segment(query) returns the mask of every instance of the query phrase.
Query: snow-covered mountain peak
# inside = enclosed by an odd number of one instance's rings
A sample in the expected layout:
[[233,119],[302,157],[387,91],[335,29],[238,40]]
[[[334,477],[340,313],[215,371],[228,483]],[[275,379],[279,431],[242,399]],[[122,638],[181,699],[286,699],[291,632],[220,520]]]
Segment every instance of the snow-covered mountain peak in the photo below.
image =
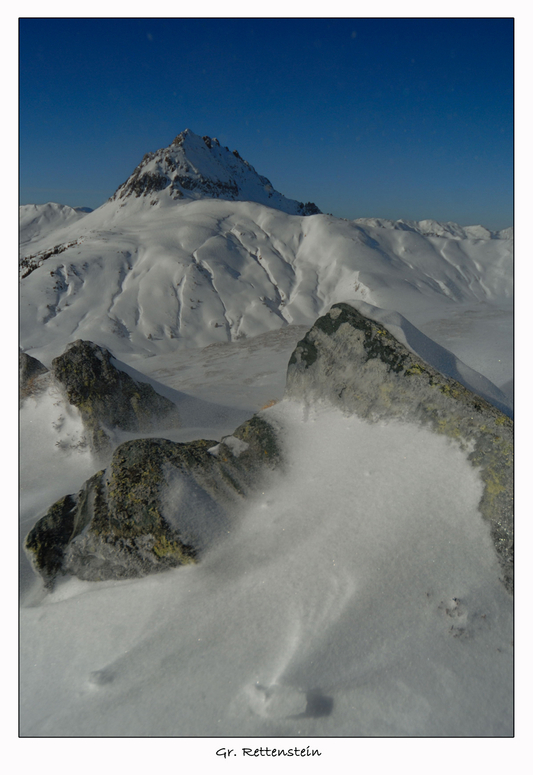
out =
[[128,179],[117,190],[110,200],[125,203],[131,198],[144,198],[152,205],[168,200],[216,198],[230,200],[257,202],[289,214],[300,215],[320,214],[320,210],[311,201],[306,204],[287,198],[275,190],[269,179],[258,174],[252,165],[245,161],[236,150],[230,151],[228,147],[222,146],[216,138],[202,137],[187,129],[176,137],[168,147],[146,154]]

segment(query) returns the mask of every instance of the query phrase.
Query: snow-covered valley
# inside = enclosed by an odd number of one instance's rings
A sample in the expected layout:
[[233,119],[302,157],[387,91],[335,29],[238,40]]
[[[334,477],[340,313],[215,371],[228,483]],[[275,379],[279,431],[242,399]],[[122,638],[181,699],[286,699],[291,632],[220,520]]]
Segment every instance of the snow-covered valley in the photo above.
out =
[[[382,316],[413,351],[422,331],[426,362],[453,362],[456,376],[512,415],[513,388],[512,233],[426,221],[412,223],[298,214],[267,182],[255,189],[254,177],[228,178],[208,165],[195,135],[188,158],[197,189],[182,185],[188,134],[165,167],[154,153],[117,194],[93,213],[50,216],[21,219],[20,347],[48,368],[69,343],[82,339],[107,347],[124,371],[149,384],[178,407],[180,426],[144,434],[182,442],[226,437],[256,412],[276,429],[285,465],[264,475],[256,492],[225,513],[226,535],[205,548],[198,562],[141,578],[89,581],[65,575],[46,591],[21,548],[21,736],[150,736],[287,738],[374,737],[509,736],[513,734],[513,599],[499,579],[498,559],[488,524],[479,510],[484,481],[469,459],[471,448],[409,420],[381,418],[372,423],[322,400],[312,403],[285,395],[287,367],[293,351],[317,318],[348,299],[385,311]],[[88,443],[81,413],[52,382],[23,401],[20,416],[21,541],[54,501],[77,490],[103,466]],[[168,513],[187,506],[198,527],[211,516],[177,490],[167,496]],[[227,192],[243,190],[242,198],[222,199],[206,185],[217,173]],[[245,200],[268,185],[267,202]],[[116,444],[134,437],[123,430],[114,436]],[[140,180],[151,189],[139,195]],[[170,175],[181,164],[180,178]]]

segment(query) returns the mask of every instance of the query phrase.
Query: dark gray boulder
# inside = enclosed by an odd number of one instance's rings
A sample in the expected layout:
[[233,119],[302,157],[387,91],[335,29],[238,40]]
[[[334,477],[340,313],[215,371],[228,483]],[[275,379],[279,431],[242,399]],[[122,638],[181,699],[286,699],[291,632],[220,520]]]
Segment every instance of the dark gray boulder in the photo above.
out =
[[86,580],[100,580],[138,577],[194,562],[205,547],[227,533],[231,510],[249,492],[260,483],[262,473],[280,462],[280,452],[274,428],[259,416],[254,416],[223,441],[199,440],[183,444],[163,439],[139,439],[123,443],[114,451],[110,466],[91,477],[77,494],[67,495],[52,505],[26,537],[25,548],[35,569],[50,588],[58,575],[70,574]]
[[[468,460],[477,468],[484,483],[484,491],[479,507],[482,516],[489,521],[493,541],[501,566],[501,579],[510,592],[513,581],[513,422],[504,412],[457,380],[444,374],[393,336],[384,323],[359,312],[356,306],[369,311],[378,309],[362,304],[341,303],[334,305],[327,314],[317,320],[312,328],[298,344],[289,362],[285,397],[311,402],[326,401],[346,412],[355,414],[369,421],[394,419],[422,424],[436,433],[444,434],[457,441],[468,453]],[[431,355],[430,341],[396,314],[393,328],[398,335],[420,343],[419,351],[425,349],[426,359]],[[467,372],[451,354],[432,343],[439,360],[449,373]]]
[[29,396],[37,394],[43,388],[41,377],[49,372],[48,370],[40,361],[24,352],[19,352],[19,395],[21,403]]
[[84,424],[89,433],[92,449],[99,454],[109,452],[112,445],[109,431],[115,429],[137,433],[147,433],[162,427],[174,427],[179,424],[178,411],[171,401],[158,393],[148,384],[136,381],[113,363],[113,357],[107,349],[88,341],[78,340],[68,346],[63,354],[53,360],[51,370],[54,377],[61,385],[68,402],[79,409]]

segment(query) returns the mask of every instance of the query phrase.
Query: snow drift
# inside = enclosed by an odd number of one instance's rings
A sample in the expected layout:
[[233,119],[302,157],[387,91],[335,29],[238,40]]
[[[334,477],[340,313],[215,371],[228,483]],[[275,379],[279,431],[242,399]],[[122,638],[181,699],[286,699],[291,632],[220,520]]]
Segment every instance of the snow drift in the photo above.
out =
[[[371,424],[331,402],[297,398],[289,366],[289,397],[259,414],[275,430],[282,449],[283,466],[266,472],[254,497],[234,505],[216,541],[206,545],[200,563],[136,581],[60,581],[45,598],[22,610],[23,735],[243,736],[504,736],[512,734],[512,604],[499,579],[498,561],[489,524],[478,509],[484,493],[483,477],[471,462],[474,436],[442,435],[405,416],[378,415]],[[182,485],[165,497],[167,519],[185,506]],[[43,671],[31,645],[38,639],[44,660],[52,653],[61,661]],[[223,455],[241,457],[248,446],[234,436]],[[409,361],[405,373],[421,379],[422,367]],[[375,341],[375,351],[390,365],[390,358]],[[35,589],[27,593],[28,604],[40,600]],[[328,363],[329,380],[335,380],[335,365]],[[485,407],[481,421],[491,422],[490,410]],[[218,457],[222,445],[213,445],[209,452]],[[87,626],[99,638],[87,640]],[[356,375],[355,392],[363,387]],[[196,508],[195,520],[206,517]],[[345,362],[336,361],[341,375]]]

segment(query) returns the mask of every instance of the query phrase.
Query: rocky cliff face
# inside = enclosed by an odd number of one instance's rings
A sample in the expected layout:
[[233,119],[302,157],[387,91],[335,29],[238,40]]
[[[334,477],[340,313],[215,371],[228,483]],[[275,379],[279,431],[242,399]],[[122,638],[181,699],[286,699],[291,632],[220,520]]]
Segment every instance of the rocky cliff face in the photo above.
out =
[[226,147],[221,146],[218,140],[207,136],[201,137],[187,129],[176,137],[170,146],[145,155],[130,177],[117,190],[111,199],[125,202],[128,198],[151,197],[151,204],[157,204],[157,193],[163,192],[172,199],[219,198],[229,200],[255,201],[291,214],[304,215],[320,214],[320,210],[311,201],[306,204],[288,199],[274,189],[268,178],[259,175],[247,161],[243,160],[236,150],[232,152]]

